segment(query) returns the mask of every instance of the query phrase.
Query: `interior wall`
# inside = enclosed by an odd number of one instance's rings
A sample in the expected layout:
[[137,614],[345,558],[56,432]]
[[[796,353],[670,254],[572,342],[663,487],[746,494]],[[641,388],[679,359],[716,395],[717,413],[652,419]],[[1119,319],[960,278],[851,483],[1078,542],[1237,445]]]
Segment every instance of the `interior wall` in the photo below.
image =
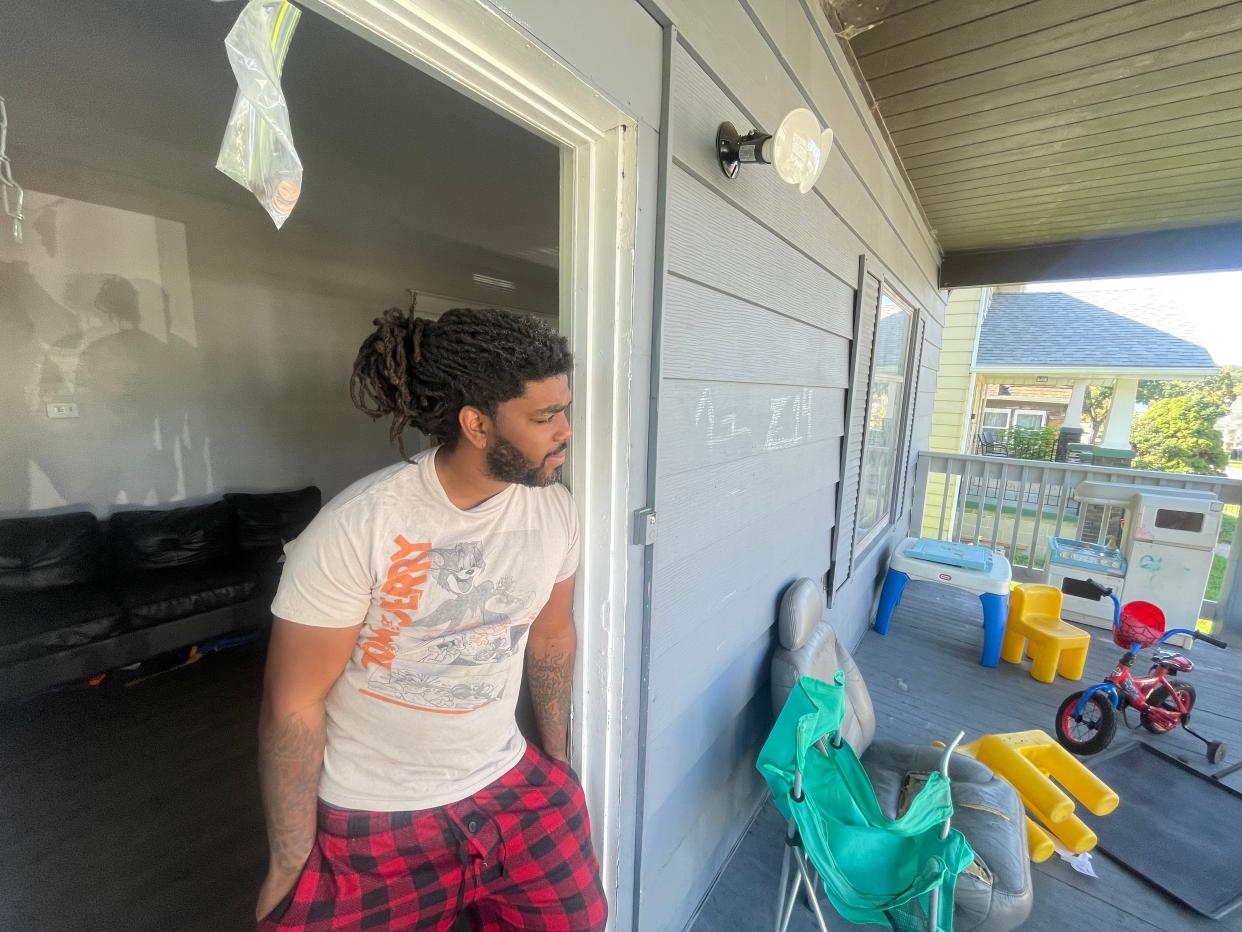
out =
[[[354,355],[380,310],[408,303],[407,288],[426,291],[419,309],[433,317],[450,304],[513,305],[515,294],[472,285],[471,272],[479,266],[464,247],[429,237],[394,245],[292,220],[278,233],[262,212],[23,151],[13,153],[28,194],[25,244],[0,236],[0,454],[0,515],[86,507],[103,516],[115,507],[191,501],[234,490],[270,490],[318,484],[327,496],[400,455],[388,443],[386,423],[374,423],[350,405],[348,383]],[[555,271],[489,255],[488,268],[525,282],[520,302],[556,321]],[[52,419],[47,405],[76,403],[78,417]]]

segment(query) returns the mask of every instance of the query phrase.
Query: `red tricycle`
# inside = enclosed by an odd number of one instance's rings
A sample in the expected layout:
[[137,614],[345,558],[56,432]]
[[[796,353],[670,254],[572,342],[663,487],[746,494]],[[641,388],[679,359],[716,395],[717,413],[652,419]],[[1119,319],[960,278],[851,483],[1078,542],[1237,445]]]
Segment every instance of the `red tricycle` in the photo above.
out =
[[1118,710],[1129,725],[1125,710],[1132,707],[1138,711],[1143,727],[1156,734],[1168,733],[1179,725],[1206,745],[1206,755],[1209,762],[1216,764],[1224,760],[1228,748],[1223,742],[1207,740],[1188,726],[1196,696],[1194,688],[1176,677],[1193,672],[1194,662],[1184,655],[1168,649],[1159,650],[1153,655],[1151,668],[1146,675],[1134,676],[1131,668],[1141,650],[1182,634],[1223,649],[1227,646],[1223,641],[1189,629],[1165,629],[1165,615],[1152,603],[1140,601],[1129,602],[1123,608],[1113,590],[1088,579],[1074,594],[1096,599],[1106,596],[1114,603],[1113,641],[1126,651],[1113,672],[1105,681],[1071,695],[1062,702],[1056,714],[1056,734],[1063,747],[1078,755],[1098,754],[1111,743],[1116,731]]

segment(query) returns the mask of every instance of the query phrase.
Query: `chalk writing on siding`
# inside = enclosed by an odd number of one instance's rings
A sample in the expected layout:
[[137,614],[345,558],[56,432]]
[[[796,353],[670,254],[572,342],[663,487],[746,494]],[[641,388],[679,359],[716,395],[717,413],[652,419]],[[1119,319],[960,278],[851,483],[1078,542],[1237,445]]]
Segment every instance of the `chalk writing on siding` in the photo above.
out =
[[706,442],[710,447],[736,440],[751,433],[750,428],[738,426],[736,413],[730,413],[717,416],[711,388],[704,388],[700,395],[695,414],[695,427],[706,434]]
[[809,437],[811,420],[811,389],[804,388],[794,395],[775,397],[770,400],[770,417],[764,445],[766,450],[773,451],[793,446],[806,441]]

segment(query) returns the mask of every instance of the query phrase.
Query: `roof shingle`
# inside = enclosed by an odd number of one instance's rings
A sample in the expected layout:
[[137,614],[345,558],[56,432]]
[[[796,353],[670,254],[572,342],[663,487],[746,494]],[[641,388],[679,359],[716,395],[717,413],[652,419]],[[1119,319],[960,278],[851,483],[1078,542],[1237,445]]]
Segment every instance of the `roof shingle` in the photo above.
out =
[[1043,366],[1125,370],[1146,369],[1215,369],[1216,364],[1191,323],[1179,310],[1138,289],[1091,292],[1089,299],[1059,292],[993,294],[980,333],[975,365],[982,367],[1011,366],[1022,371]]

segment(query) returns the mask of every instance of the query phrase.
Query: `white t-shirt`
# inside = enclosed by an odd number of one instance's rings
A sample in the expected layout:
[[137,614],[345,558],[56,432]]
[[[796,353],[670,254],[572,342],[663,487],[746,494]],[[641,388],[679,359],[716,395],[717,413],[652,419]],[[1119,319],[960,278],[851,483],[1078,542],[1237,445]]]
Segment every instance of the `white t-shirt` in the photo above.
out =
[[514,721],[527,633],[555,585],[576,572],[579,549],[578,523],[571,496],[561,485],[539,488],[514,485],[475,508],[462,511],[451,502],[438,479],[433,450],[360,480],[328,503],[300,537],[286,546],[286,562],[272,610],[277,617],[305,625],[346,628],[364,621],[354,653],[327,699],[327,741],[320,787],[320,798],[337,807],[388,812],[431,808],[468,798],[516,765],[527,747]]

